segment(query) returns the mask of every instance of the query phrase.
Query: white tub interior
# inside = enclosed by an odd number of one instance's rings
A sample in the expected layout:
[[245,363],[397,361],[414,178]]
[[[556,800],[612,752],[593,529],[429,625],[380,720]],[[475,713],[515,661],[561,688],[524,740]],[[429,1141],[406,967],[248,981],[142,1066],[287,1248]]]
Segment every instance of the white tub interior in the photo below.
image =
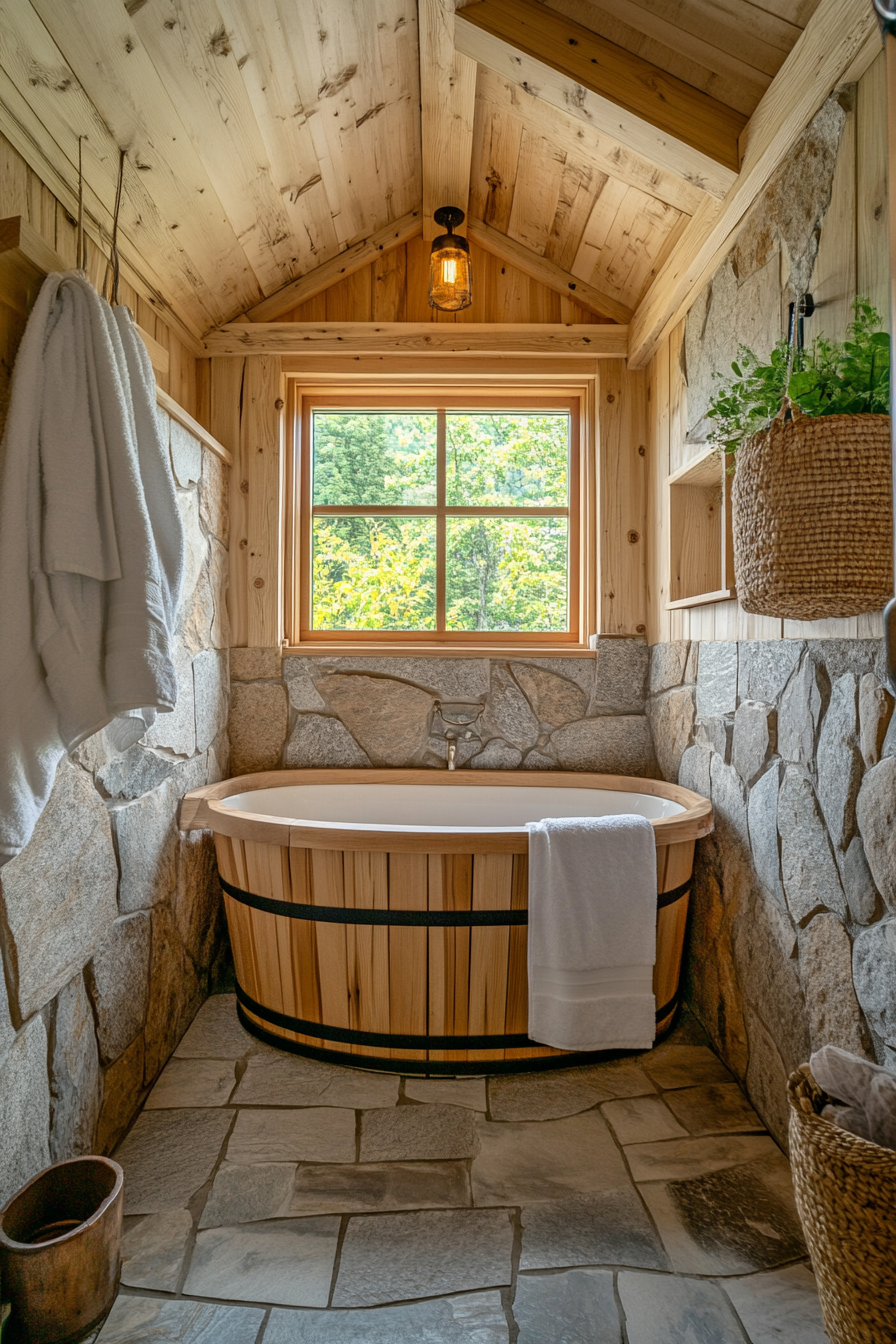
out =
[[674,816],[686,810],[680,803],[646,794],[586,788],[518,787],[496,785],[461,787],[445,785],[357,784],[304,784],[248,791],[222,800],[224,806],[301,825],[393,832],[494,832],[521,831],[528,822],[557,817],[593,817],[634,814],[653,820]]

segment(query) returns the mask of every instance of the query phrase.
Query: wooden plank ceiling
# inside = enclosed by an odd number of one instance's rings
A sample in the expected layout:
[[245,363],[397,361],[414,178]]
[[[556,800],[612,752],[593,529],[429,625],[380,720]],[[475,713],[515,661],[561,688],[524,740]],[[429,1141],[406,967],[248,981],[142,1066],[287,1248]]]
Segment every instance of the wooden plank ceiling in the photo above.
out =
[[698,212],[715,209],[737,179],[748,121],[818,6],[817,0],[343,0],[0,0],[0,127],[67,206],[74,207],[80,139],[86,208],[95,237],[108,237],[120,150],[125,150],[122,242],[149,295],[196,337],[241,316],[260,323],[283,318],[390,249],[433,234],[432,211],[440,204],[462,204],[476,246],[607,321],[629,321]]

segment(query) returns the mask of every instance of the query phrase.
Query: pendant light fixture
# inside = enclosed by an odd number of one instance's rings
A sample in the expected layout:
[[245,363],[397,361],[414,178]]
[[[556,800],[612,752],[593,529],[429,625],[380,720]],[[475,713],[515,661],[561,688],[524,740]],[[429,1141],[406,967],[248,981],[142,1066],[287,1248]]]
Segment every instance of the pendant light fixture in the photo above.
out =
[[455,312],[469,307],[472,302],[472,275],[469,243],[464,237],[454,235],[453,229],[459,227],[465,217],[464,212],[458,207],[443,207],[436,210],[433,217],[436,223],[448,231],[433,240],[431,252],[429,305],[442,311]]

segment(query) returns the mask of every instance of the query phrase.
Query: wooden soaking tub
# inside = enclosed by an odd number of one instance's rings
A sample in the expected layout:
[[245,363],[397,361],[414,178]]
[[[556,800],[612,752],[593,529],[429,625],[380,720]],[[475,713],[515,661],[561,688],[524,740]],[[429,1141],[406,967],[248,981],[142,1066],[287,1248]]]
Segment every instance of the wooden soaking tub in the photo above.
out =
[[657,842],[657,959],[654,976],[658,1036],[670,1026],[676,1009],[695,840],[712,830],[712,804],[692,791],[657,781],[584,773],[336,769],[284,771],[243,776],[187,794],[181,808],[181,827],[213,829],[236,970],[240,1019],[250,1033],[290,1051],[367,1068],[435,1075],[508,1071],[561,1065],[586,1058],[531,1042],[527,1036],[527,926],[528,819],[638,812],[652,820]]

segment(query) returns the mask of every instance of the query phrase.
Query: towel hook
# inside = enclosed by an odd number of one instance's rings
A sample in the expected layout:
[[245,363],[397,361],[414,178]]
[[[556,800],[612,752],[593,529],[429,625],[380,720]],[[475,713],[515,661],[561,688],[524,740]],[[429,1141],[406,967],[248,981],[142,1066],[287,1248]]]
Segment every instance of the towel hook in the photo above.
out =
[[[113,216],[113,222],[110,253],[110,260],[106,275],[107,281],[111,267],[112,280],[109,301],[113,307],[118,303],[118,295],[120,268],[119,255],[117,241],[120,209],[122,193],[124,164],[126,157],[126,151],[120,149],[119,168]],[[107,284],[104,280],[104,298]]]
[[82,142],[85,137],[79,134],[78,139],[78,209],[76,243],[76,270],[86,271],[86,247],[84,229],[83,196]]

